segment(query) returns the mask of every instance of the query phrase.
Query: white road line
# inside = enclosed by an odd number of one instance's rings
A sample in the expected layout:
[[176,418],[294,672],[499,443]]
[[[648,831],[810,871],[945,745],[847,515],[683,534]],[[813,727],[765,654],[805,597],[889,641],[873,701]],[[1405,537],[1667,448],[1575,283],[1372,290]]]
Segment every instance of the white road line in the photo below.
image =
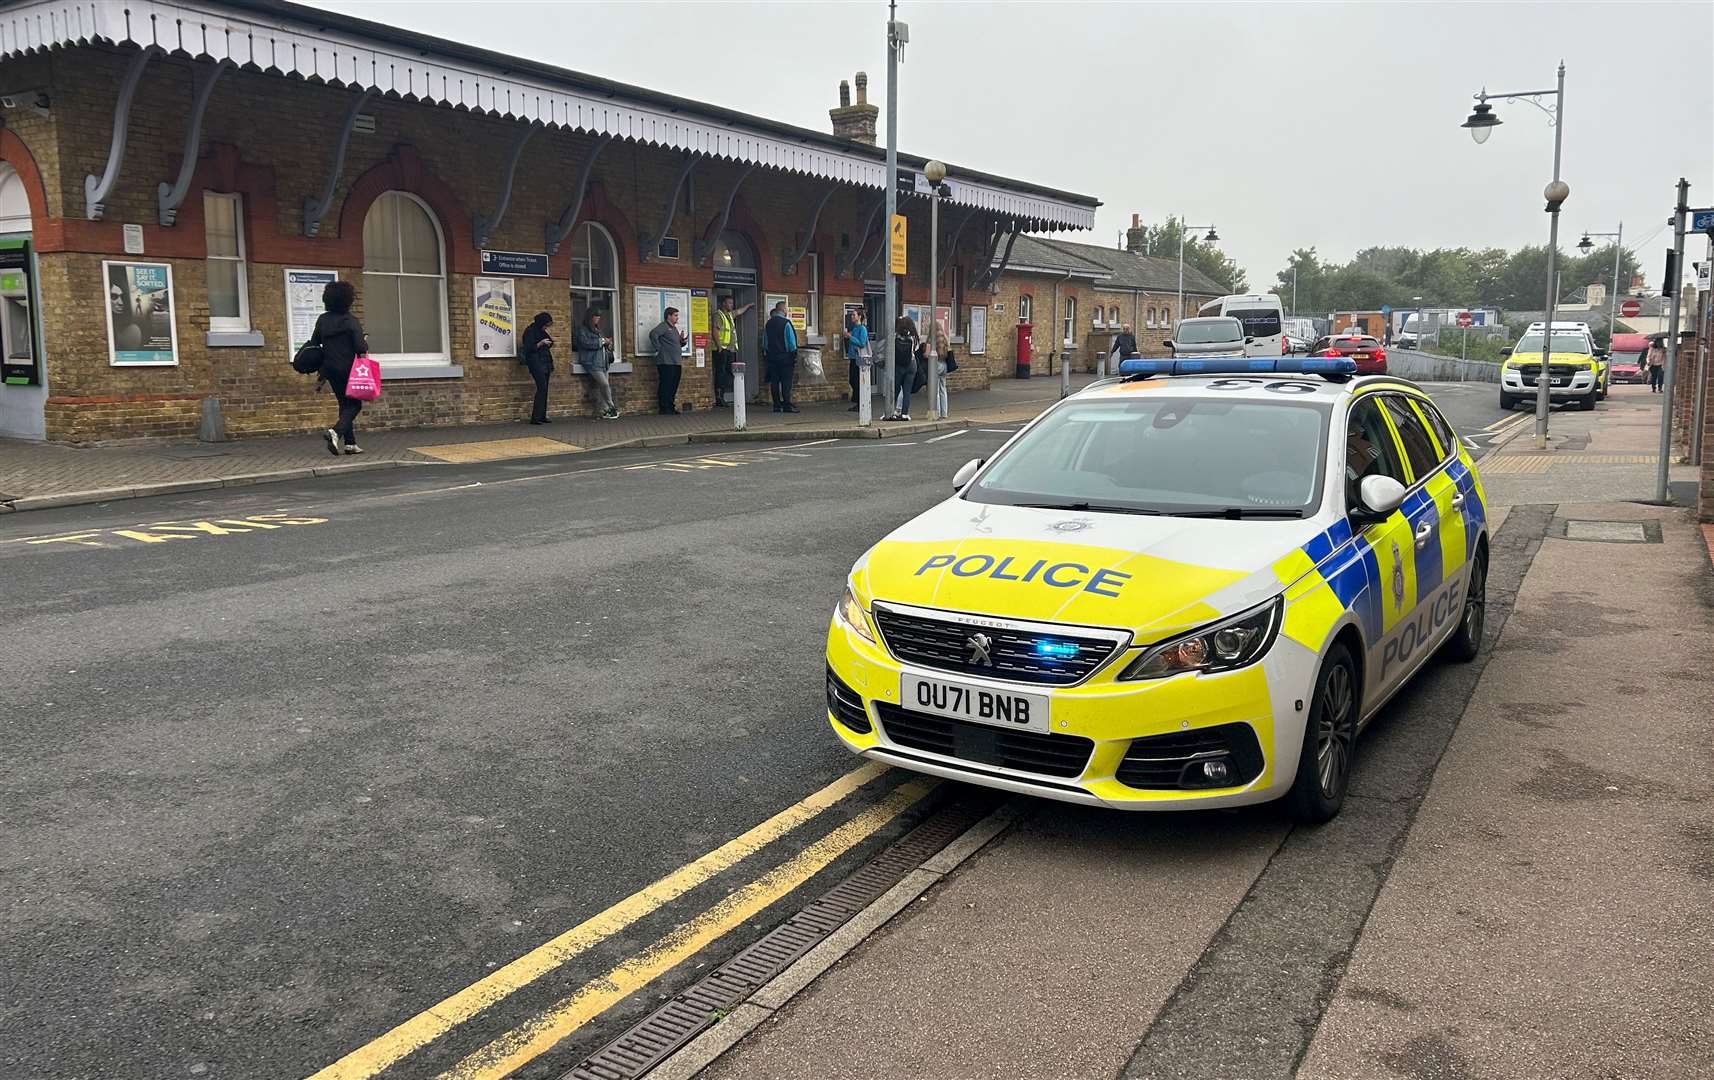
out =
[[928,443],[935,443],[958,437],[967,433],[967,430],[957,430],[944,435],[936,436],[925,441]]
[[1008,429],[982,428],[979,431],[986,433],[1014,434],[1018,429]]

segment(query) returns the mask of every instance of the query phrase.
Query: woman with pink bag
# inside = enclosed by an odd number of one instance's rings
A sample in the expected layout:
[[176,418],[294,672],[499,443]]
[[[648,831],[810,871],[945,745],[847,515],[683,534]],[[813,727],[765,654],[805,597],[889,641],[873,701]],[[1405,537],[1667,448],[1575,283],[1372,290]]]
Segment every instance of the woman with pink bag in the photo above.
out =
[[355,299],[355,287],[347,281],[333,281],[325,287],[323,293],[324,312],[318,318],[309,345],[319,347],[322,353],[321,380],[328,383],[339,403],[338,419],[335,426],[324,430],[324,436],[329,452],[335,455],[363,453],[355,438],[353,422],[362,409],[363,399],[347,395],[347,386],[355,359],[368,353],[368,344],[360,322],[349,313]]

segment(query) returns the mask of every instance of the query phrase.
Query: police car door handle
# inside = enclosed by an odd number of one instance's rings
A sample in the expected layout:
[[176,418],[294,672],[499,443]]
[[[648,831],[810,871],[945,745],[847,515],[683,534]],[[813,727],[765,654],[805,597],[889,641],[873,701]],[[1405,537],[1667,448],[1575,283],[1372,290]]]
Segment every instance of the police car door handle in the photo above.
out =
[[1418,527],[1415,533],[1415,544],[1418,549],[1424,548],[1433,534],[1434,528],[1433,524],[1429,521],[1425,520]]
[[1466,500],[1464,493],[1456,493],[1450,501],[1451,508],[1456,511],[1461,511],[1464,507]]

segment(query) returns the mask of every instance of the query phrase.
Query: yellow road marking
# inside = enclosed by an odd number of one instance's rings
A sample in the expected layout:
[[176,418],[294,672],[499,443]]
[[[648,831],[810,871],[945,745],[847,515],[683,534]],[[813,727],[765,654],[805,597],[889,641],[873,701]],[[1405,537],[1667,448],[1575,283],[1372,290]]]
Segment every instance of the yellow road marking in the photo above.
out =
[[1527,422],[1533,419],[1533,413],[1523,413],[1510,416],[1494,422],[1486,426],[1481,430],[1492,432],[1504,428]]
[[371,1077],[407,1055],[614,934],[780,838],[888,770],[882,763],[868,762],[737,837],[541,945],[422,1012],[314,1074],[311,1080],[353,1080]]
[[595,1017],[774,903],[926,796],[939,782],[922,779],[906,782],[881,801],[855,817],[803,852],[727,897],[556,1004],[550,1010],[505,1034],[439,1076],[439,1080],[498,1080],[530,1062]]
[[514,458],[580,452],[582,447],[546,437],[523,437],[519,438],[413,447],[411,451],[449,463],[467,463],[503,460]]

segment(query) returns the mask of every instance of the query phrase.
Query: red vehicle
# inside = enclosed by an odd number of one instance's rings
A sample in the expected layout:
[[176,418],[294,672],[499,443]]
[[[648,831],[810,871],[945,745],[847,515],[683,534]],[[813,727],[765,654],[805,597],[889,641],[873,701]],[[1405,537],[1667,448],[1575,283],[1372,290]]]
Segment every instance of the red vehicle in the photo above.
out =
[[1343,357],[1356,361],[1358,374],[1385,374],[1387,370],[1385,349],[1375,337],[1361,334],[1341,333],[1322,337],[1311,347],[1311,355],[1318,357]]
[[1644,363],[1649,345],[1648,335],[1633,333],[1613,334],[1609,354],[1609,383],[1641,383],[1648,380]]

